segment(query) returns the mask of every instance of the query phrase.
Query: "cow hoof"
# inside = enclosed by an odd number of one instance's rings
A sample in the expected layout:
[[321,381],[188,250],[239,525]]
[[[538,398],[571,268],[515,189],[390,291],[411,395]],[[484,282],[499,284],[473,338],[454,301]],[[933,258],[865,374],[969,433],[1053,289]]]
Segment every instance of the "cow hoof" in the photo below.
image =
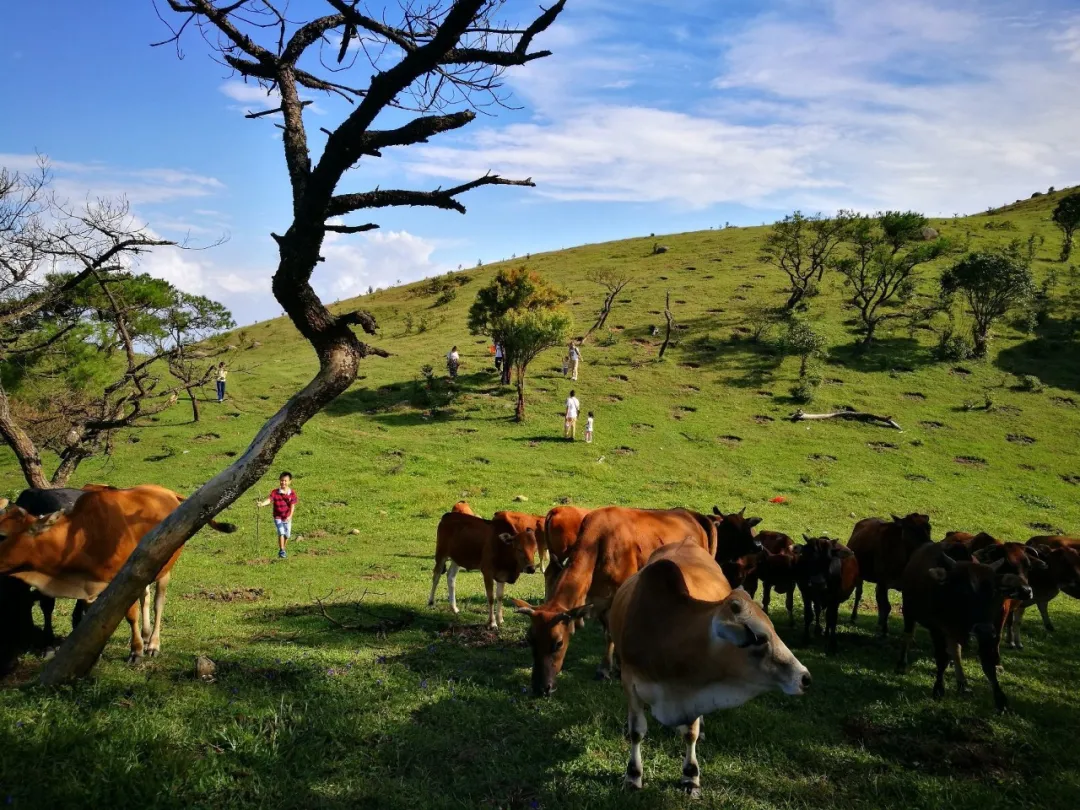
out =
[[971,695],[972,691],[970,687],[966,684],[961,684],[956,688],[959,695],[966,696]]
[[429,608],[433,608],[435,605],[434,601],[432,600],[428,600],[430,601],[426,604]]
[[680,787],[687,795],[690,799],[699,799],[701,796],[701,792],[700,785],[690,782],[681,782]]
[[935,700],[939,700],[943,699],[944,695],[944,688],[935,686],[932,692],[932,696]]
[[1002,664],[997,664],[995,667],[996,672],[1000,675],[1000,674],[1004,674],[1005,670],[1005,669]]
[[457,615],[461,612],[460,611],[455,605],[451,609],[453,614]]
[[641,790],[643,787],[643,780],[639,777],[636,779],[627,775],[624,780],[624,788],[628,790],[635,791]]
[[133,666],[140,664],[142,662],[143,658],[142,654],[132,653],[128,656],[127,663]]
[[497,631],[498,629],[498,625],[494,623],[488,623],[487,625],[487,629],[493,631]]
[[153,658],[158,656],[160,653],[160,648],[149,648],[146,653],[147,657]]
[[1053,625],[1048,623],[1044,626],[1047,631],[1052,633],[1056,631]]
[[600,681],[610,681],[612,678],[611,674],[609,671],[602,669],[597,669],[595,676],[595,680]]

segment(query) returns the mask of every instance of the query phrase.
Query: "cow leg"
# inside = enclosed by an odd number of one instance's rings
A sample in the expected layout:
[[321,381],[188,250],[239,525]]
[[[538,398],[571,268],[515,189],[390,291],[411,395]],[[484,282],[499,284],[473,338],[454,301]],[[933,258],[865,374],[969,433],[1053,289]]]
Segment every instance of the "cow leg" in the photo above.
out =
[[803,644],[808,645],[810,641],[810,629],[813,619],[813,607],[812,600],[805,591],[801,591],[801,593],[804,609],[804,625]]
[[820,601],[814,600],[815,626],[815,636],[820,637],[822,634],[821,617],[823,610],[823,606]]
[[[932,693],[935,700],[943,697],[945,692],[944,685],[944,674],[949,662],[949,655],[944,635],[938,630],[932,629],[930,633],[936,661],[936,677]],[[905,641],[909,638],[905,632]]]
[[700,796],[700,770],[696,752],[696,745],[699,738],[700,724],[700,718],[696,718],[690,725],[681,725],[678,729],[686,744],[686,750],[680,783],[681,788],[692,797]]
[[53,623],[53,616],[55,605],[55,598],[46,595],[42,593],[39,601],[43,616],[43,627],[46,639],[46,645],[50,645],[56,640]]
[[1048,609],[1048,602],[1041,602],[1037,604],[1041,616],[1043,620],[1044,628],[1050,632],[1054,632],[1055,628],[1049,616]]
[[786,608],[789,619],[789,624],[794,627],[795,623],[794,610],[794,587],[790,587],[786,595]]
[[958,692],[962,694],[970,693],[970,688],[963,670],[961,649],[959,643],[951,639],[947,640],[947,651],[953,664],[957,685]]
[[505,583],[501,582],[496,582],[496,622],[500,627],[503,623],[503,604]]
[[763,592],[762,607],[765,613],[768,614],[771,597],[771,585],[767,582],[763,582]]
[[630,742],[630,758],[626,769],[624,783],[625,787],[636,790],[643,788],[643,772],[641,752],[641,744],[646,734],[647,728],[647,722],[644,704],[639,700],[631,682],[626,682],[624,688],[628,705],[628,723]]
[[883,636],[887,636],[888,632],[888,621],[891,610],[891,605],[889,604],[888,593],[889,589],[887,585],[878,583],[875,591],[878,608],[879,635]]
[[827,642],[826,651],[828,655],[834,655],[837,651],[837,626],[839,605],[832,598],[826,608],[826,628]]
[[460,612],[456,604],[456,577],[459,570],[459,566],[455,562],[451,561],[449,568],[446,574],[448,593],[448,597],[452,612],[457,615]]
[[[435,598],[437,586],[441,577],[444,572],[446,567],[445,562],[445,558],[436,557],[433,573],[431,591],[429,597],[428,606],[433,607],[435,603]],[[448,579],[448,588],[449,586],[449,577]]]
[[72,616],[72,629],[74,630],[80,622],[88,604],[85,600],[76,600]]
[[139,600],[141,617],[141,635],[144,647],[149,644],[151,629],[150,600],[149,602],[150,590],[149,585],[144,588]]
[[486,573],[484,573],[484,583],[488,605],[488,614],[487,629],[497,630],[494,606],[494,580]]
[[857,580],[854,593],[854,598],[851,616],[851,624],[855,625],[857,620],[857,616],[860,603],[862,597],[863,585],[862,579],[861,578]]
[[129,625],[131,632],[130,654],[128,660],[128,664],[137,664],[141,662],[143,655],[143,643],[139,629],[139,616],[140,610],[138,602],[134,602],[127,611],[125,617]]
[[[758,584],[758,578],[756,574],[752,573],[744,579],[743,588],[750,596],[753,600],[756,596]],[[766,584],[765,589],[765,609],[767,613],[768,595],[768,587]]]
[[607,626],[606,617],[602,617],[601,622],[604,629],[605,641],[605,654],[596,672],[596,680],[609,680],[613,677],[614,669],[614,644]]
[[1014,646],[1018,649],[1023,649],[1022,642],[1020,636],[1020,631],[1023,618],[1025,613],[1026,607],[1021,604],[1017,608],[1011,617],[1011,633]]
[[996,645],[992,639],[979,639],[979,658],[984,674],[991,686],[997,711],[1001,713],[1007,710],[1007,700],[999,684],[997,668]]
[[[153,628],[147,647],[147,656],[152,657],[158,656],[161,644],[160,637],[167,588],[171,574],[167,574],[157,580],[155,587]],[[144,638],[146,632],[144,627]]]

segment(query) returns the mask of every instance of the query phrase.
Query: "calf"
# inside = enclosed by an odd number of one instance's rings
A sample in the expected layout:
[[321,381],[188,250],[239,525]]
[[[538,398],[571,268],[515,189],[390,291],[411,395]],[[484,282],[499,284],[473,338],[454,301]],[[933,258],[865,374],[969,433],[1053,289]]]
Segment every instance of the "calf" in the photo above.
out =
[[1020,628],[1025,610],[1033,604],[1037,606],[1042,617],[1045,630],[1055,632],[1048,613],[1048,603],[1061,593],[1080,599],[1080,540],[1073,543],[1059,541],[1054,545],[1049,545],[1047,537],[1033,537],[1027,543],[1046,565],[1045,569],[1033,567],[1029,576],[1029,583],[1032,589],[1032,599],[1013,606],[1006,620],[1006,641],[1008,646],[1020,649],[1024,648],[1020,639]]
[[944,696],[944,673],[949,661],[953,662],[959,691],[966,692],[968,687],[961,660],[961,647],[973,633],[978,641],[978,652],[983,671],[992,688],[995,705],[999,712],[1005,710],[1008,702],[997,680],[999,621],[1006,600],[1030,598],[1030,590],[1016,574],[1003,572],[1004,556],[987,565],[979,561],[957,562],[948,555],[941,544],[927,544],[914,551],[901,579],[904,636],[897,672],[905,673],[916,624],[921,624],[930,631],[937,667],[933,693],[935,699]]
[[836,632],[839,606],[851,596],[858,578],[858,562],[853,552],[838,542],[827,537],[811,538],[804,534],[805,544],[797,549],[797,561],[795,565],[795,578],[804,603],[804,644],[809,643],[811,622],[815,621],[817,635],[821,635],[821,614],[824,609],[826,615],[827,654],[835,654],[837,649]]
[[711,554],[691,539],[657,548],[642,569],[619,587],[610,611],[611,635],[621,662],[621,678],[628,708],[630,755],[624,782],[632,790],[643,787],[641,745],[647,730],[646,705],[660,724],[677,728],[687,744],[680,785],[693,796],[700,792],[700,768],[696,753],[702,716],[715,710],[736,707],[759,695],[775,688],[789,695],[802,695],[811,685],[811,675],[778,637],[767,615],[742,591],[732,590]]
[[879,633],[883,636],[888,634],[888,618],[891,611],[888,595],[889,589],[899,589],[907,563],[916,549],[932,542],[929,516],[912,512],[903,518],[893,515],[891,521],[875,518],[866,518],[856,524],[847,545],[855,555],[858,562],[858,574],[851,617],[852,624],[856,623],[858,610],[862,595],[862,586],[864,581],[876,583],[875,595],[878,611]]
[[502,624],[502,601],[505,584],[515,584],[521,573],[534,573],[538,549],[535,532],[531,529],[515,534],[510,524],[504,519],[487,520],[479,517],[458,512],[450,512],[443,515],[438,526],[434,569],[428,607],[434,606],[436,590],[442,574],[446,573],[448,596],[451,609],[455,614],[459,613],[456,601],[456,577],[459,570],[480,570],[483,575],[488,605],[488,628],[495,629]]
[[[973,554],[973,559],[984,564],[1000,563],[999,575],[1014,575],[1027,590],[1029,602],[1031,597],[1030,578],[1035,571],[1043,572],[1047,570],[1047,564],[1041,559],[1037,550],[1033,547],[1013,542],[1007,542],[994,545],[988,545]],[[1025,601],[1011,598],[1005,600],[997,621],[998,645],[1008,617]]]
[[796,583],[794,566],[796,561],[795,545],[791,538],[785,533],[765,530],[757,533],[756,537],[762,546],[757,566],[746,587],[752,598],[756,597],[756,586],[759,581],[763,586],[762,608],[768,615],[771,598],[771,591],[786,595],[786,608],[790,623],[794,624],[793,600]]

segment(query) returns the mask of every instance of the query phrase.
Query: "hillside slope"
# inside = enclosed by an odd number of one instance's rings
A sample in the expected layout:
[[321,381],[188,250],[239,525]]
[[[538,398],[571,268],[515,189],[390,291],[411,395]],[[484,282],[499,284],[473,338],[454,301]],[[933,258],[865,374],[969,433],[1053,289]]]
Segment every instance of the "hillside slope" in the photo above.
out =
[[[465,497],[481,515],[512,506],[542,513],[556,503],[743,508],[764,518],[763,528],[847,537],[855,517],[929,512],[936,536],[957,528],[1021,539],[1053,529],[1080,531],[1080,356],[1054,323],[1029,336],[1003,323],[986,362],[940,363],[932,358],[933,334],[885,333],[872,353],[856,353],[836,277],[811,304],[810,315],[829,338],[831,357],[819,370],[825,382],[809,411],[845,406],[894,416],[904,432],[847,422],[792,423],[789,393],[798,365],[745,338],[753,304],[782,304],[785,277],[757,259],[764,228],[731,228],[592,245],[505,262],[526,265],[569,289],[577,334],[588,328],[603,295],[585,276],[591,268],[620,268],[634,275],[608,321],[609,331],[585,346],[580,380],[574,385],[560,375],[558,349],[544,354],[530,370],[527,423],[513,423],[513,391],[498,385],[485,339],[467,334],[467,306],[500,265],[472,269],[454,301],[441,307],[415,283],[335,305],[372,311],[390,359],[365,359],[358,382],[288,444],[263,482],[222,515],[241,527],[235,535],[201,534],[191,541],[174,572],[160,658],[133,672],[122,663],[127,643],[119,632],[75,706],[36,690],[0,690],[4,751],[0,787],[47,804],[165,801],[194,805],[440,807],[619,807],[617,784],[625,760],[620,690],[591,683],[600,637],[590,626],[573,645],[557,700],[539,706],[519,700],[529,666],[522,622],[510,613],[500,639],[476,629],[485,609],[478,575],[459,577],[460,618],[446,611],[444,585],[435,612],[426,608],[436,520],[454,501]],[[1080,782],[1075,761],[1052,763],[1051,752],[1069,750],[1077,708],[1068,684],[1080,661],[1080,613],[1062,597],[1053,608],[1059,631],[1053,643],[1029,617],[1028,649],[1008,661],[1004,688],[1019,701],[1018,718],[974,727],[999,750],[1035,752],[966,776],[895,763],[901,755],[849,730],[887,726],[920,741],[987,713],[988,690],[973,670],[976,699],[934,706],[926,666],[892,677],[893,651],[870,641],[870,619],[841,638],[844,657],[827,661],[817,648],[799,653],[824,686],[811,702],[764,698],[709,727],[755,730],[735,754],[707,744],[707,806],[879,806],[883,796],[914,806],[1003,807],[1022,801],[1060,807]],[[160,483],[188,493],[231,461],[274,410],[315,372],[316,357],[287,321],[279,318],[242,329],[259,347],[231,355],[228,401],[206,403],[196,425],[184,403],[118,442],[115,456],[83,464],[77,482]],[[975,245],[1043,234],[1036,272],[1057,270],[1058,235],[1048,219],[1052,195],[999,211],[934,223],[944,235],[969,236]],[[250,500],[270,490],[280,469],[291,470],[300,499],[289,560],[277,562],[269,514],[257,517]],[[572,386],[597,423],[593,445],[561,441],[563,401]],[[656,785],[677,775],[681,751],[658,730],[647,754]],[[439,382],[433,402],[419,384],[425,364],[444,376],[444,354],[456,343],[465,360],[455,388]],[[682,331],[662,364],[649,325],[659,324],[667,290]],[[194,683],[188,673],[199,652],[220,663],[217,684]],[[23,486],[11,457],[0,455],[0,486],[9,493]],[[535,601],[543,592],[539,578],[524,578],[510,593]],[[347,631],[324,618],[315,599],[328,599],[331,617],[382,632]],[[1039,394],[1017,390],[1018,375],[1035,374],[1049,386]],[[144,779],[126,763],[154,762],[154,779]],[[721,769],[740,777],[721,792],[715,782]],[[658,786],[663,806],[681,806],[675,792]],[[62,761],[69,779],[51,779],[48,763]],[[928,750],[903,755],[926,763],[945,756]],[[29,678],[38,662],[28,657],[18,678]],[[71,606],[61,602],[59,625],[65,627]],[[656,241],[670,250],[650,256]]]

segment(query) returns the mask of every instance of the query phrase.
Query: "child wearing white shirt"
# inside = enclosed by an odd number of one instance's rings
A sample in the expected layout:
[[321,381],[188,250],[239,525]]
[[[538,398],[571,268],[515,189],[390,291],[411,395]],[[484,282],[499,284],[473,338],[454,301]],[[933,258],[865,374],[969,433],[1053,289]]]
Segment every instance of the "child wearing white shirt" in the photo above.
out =
[[586,443],[591,443],[593,438],[594,418],[593,412],[589,412],[586,424],[585,437]]

